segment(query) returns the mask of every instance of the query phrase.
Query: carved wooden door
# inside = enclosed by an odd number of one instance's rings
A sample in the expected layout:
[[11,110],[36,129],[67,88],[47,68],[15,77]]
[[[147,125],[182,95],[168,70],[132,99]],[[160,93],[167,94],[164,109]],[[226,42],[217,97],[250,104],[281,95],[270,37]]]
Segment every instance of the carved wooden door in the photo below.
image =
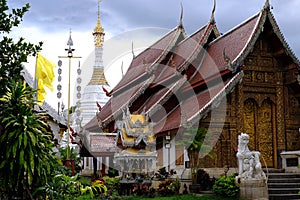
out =
[[263,166],[267,165],[269,167],[274,167],[274,149],[273,136],[275,128],[274,127],[274,107],[271,101],[267,99],[262,102],[260,106],[258,104],[254,99],[247,99],[244,104],[244,132],[249,134],[250,138],[249,144],[249,148],[251,151],[255,150],[260,151],[261,155],[261,161]]

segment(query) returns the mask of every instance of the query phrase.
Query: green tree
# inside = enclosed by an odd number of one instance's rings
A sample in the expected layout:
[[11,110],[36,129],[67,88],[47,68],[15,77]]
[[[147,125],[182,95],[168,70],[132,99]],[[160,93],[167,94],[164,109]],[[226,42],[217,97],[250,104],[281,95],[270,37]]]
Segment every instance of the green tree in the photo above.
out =
[[23,68],[22,63],[27,61],[28,56],[35,56],[37,52],[41,50],[42,41],[37,45],[25,42],[24,38],[22,37],[15,42],[14,39],[10,38],[9,35],[13,28],[18,26],[20,24],[25,13],[29,10],[30,6],[31,5],[27,4],[21,8],[13,9],[10,10],[7,4],[7,0],[0,0],[0,35],[1,39],[0,44],[0,86],[1,84],[0,91],[0,98],[4,93],[7,86],[11,85],[12,80],[22,78],[20,73]]
[[45,184],[51,173],[51,170],[57,161],[53,151],[54,144],[52,141],[52,133],[48,131],[49,128],[46,122],[48,116],[43,112],[36,112],[33,108],[36,103],[34,99],[35,91],[21,81],[16,82],[12,81],[12,88],[6,87],[7,91],[0,100],[0,121],[5,126],[0,136],[0,178],[2,191],[9,199],[15,195],[22,197],[24,192],[30,196],[34,189]]

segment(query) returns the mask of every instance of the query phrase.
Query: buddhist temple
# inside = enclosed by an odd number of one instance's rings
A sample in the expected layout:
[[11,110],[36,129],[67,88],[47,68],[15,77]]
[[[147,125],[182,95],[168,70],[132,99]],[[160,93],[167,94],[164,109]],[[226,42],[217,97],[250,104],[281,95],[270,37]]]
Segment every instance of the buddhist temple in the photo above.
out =
[[[123,111],[128,108],[130,113],[145,114],[154,125],[153,132],[156,138],[157,168],[167,166],[171,168],[183,169],[188,166],[188,159],[185,155],[185,147],[176,144],[176,140],[181,140],[178,136],[183,134],[188,126],[203,127],[208,131],[204,142],[209,148],[202,152],[200,165],[204,168],[223,168],[227,166],[231,168],[237,168],[236,152],[238,135],[243,132],[250,135],[249,147],[253,150],[261,152],[262,164],[265,167],[278,169],[282,168],[281,152],[300,150],[299,132],[300,124],[300,62],[287,43],[271,11],[269,2],[267,1],[260,11],[223,34],[219,33],[214,16],[215,9],[213,9],[211,17],[205,25],[189,36],[185,32],[181,17],[179,25],[142,52],[133,58],[128,70],[119,83],[109,93],[110,99],[102,109],[85,127],[86,130],[100,132],[105,129],[109,132],[118,132],[117,140],[118,144],[128,140],[132,141],[120,132],[118,124],[124,117]],[[205,156],[210,150],[216,155],[212,158]]]

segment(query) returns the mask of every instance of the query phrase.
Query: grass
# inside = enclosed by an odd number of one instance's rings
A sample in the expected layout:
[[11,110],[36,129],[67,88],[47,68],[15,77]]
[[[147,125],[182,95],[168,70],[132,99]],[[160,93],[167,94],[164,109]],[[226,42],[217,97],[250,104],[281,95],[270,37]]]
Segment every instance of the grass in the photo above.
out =
[[180,195],[168,197],[162,197],[148,198],[144,198],[137,196],[131,196],[123,197],[120,199],[125,200],[152,200],[150,199],[159,200],[194,200],[238,200],[240,199],[236,197],[232,198],[227,198],[221,197],[214,195],[202,195],[188,194],[186,195]]

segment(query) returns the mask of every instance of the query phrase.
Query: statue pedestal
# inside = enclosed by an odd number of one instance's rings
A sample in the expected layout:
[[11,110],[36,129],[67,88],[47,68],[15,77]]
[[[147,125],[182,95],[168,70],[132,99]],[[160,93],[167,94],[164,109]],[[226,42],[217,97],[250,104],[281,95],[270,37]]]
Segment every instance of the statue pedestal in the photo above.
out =
[[239,182],[240,188],[240,197],[241,199],[261,200],[268,200],[268,192],[267,183],[265,179],[247,179],[241,178]]

